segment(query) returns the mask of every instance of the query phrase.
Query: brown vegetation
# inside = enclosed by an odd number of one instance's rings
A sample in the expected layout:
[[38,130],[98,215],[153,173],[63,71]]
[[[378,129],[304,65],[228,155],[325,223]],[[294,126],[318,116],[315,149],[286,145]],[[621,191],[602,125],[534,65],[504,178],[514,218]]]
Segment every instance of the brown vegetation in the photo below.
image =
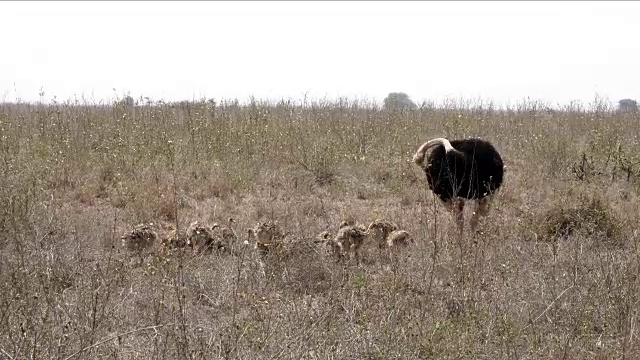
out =
[[[538,103],[524,103],[502,111],[487,104],[452,103],[409,109],[379,109],[368,104],[341,100],[335,103],[291,104],[189,102],[136,106],[120,102],[113,106],[77,103],[46,105],[0,104],[0,358],[19,359],[133,359],[290,358],[294,359],[557,358],[638,358],[640,354],[637,332],[640,293],[638,228],[640,222],[638,113],[617,112],[598,101],[587,109],[576,106],[555,110]],[[509,172],[478,232],[458,240],[455,222],[426,187],[423,173],[410,159],[424,139],[473,137],[488,139],[499,148]],[[348,218],[366,222],[384,218],[411,234],[414,244],[383,267],[377,251],[363,252],[361,263],[332,261],[312,238]],[[187,230],[192,222],[225,224],[213,228],[212,238],[225,240],[232,251],[197,255],[187,247]],[[260,254],[235,234],[267,219],[280,227],[268,240],[283,239],[283,252]],[[131,252],[121,247],[121,238],[134,224],[154,222],[160,241],[140,254],[141,261],[133,262]]]

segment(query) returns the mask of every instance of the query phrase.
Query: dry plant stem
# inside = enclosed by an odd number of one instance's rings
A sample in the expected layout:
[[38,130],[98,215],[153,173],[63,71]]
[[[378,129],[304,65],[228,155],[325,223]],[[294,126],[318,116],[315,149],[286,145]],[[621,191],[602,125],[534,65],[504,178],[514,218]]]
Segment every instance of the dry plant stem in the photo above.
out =
[[[177,274],[175,276],[173,280],[174,286],[174,291],[178,306],[178,332],[181,338],[178,344],[178,351],[182,352],[182,356],[187,357],[189,342],[186,326],[186,310],[184,301],[185,299],[184,287],[185,289],[184,270],[185,265],[182,251],[178,258]],[[179,234],[178,200],[177,193],[176,173],[175,166],[175,153],[172,141],[168,141],[168,149],[170,161],[170,166],[173,182],[172,190],[173,196],[173,202],[175,225],[176,233]]]
[[477,242],[475,238],[475,233],[471,233],[474,238],[472,246],[474,247],[474,258],[473,271],[471,277],[471,288],[475,290],[471,293],[473,303],[475,308],[475,299],[479,296],[480,290],[480,286],[477,284],[482,281],[483,276],[484,260],[484,248],[485,244],[481,242]]
[[567,291],[571,290],[574,286],[574,285],[571,286],[565,289],[546,307],[544,311],[539,314],[536,318],[520,330],[520,334],[530,326],[536,323],[541,317],[547,313],[551,308]]
[[[640,142],[635,134],[640,114],[620,112],[596,101],[593,106],[556,108],[540,102],[528,102],[505,109],[459,100],[412,109],[387,109],[366,101],[268,102],[255,101],[245,104],[220,99],[211,101],[93,104],[87,101],[48,104],[0,103],[0,352],[0,358],[154,358],[328,359],[333,358],[365,359],[486,358],[639,358],[640,259],[637,225],[640,221]],[[427,138],[489,138],[500,150],[509,169],[491,212],[485,217],[477,203],[468,234],[460,238],[456,221],[425,183],[424,173],[410,160],[415,148]],[[259,266],[257,253],[240,243],[231,242],[229,252],[162,251],[162,241],[140,254],[126,251],[114,241],[136,224],[153,222],[161,239],[175,228],[184,235],[185,224],[223,222],[234,217],[234,231],[266,220],[277,221],[288,236],[285,256],[266,256]],[[368,243],[358,267],[354,258],[337,264],[324,246],[312,242],[313,235],[332,229],[347,215],[361,225],[383,217],[415,235],[415,244],[396,252],[378,252]]]
[[172,326],[177,324],[162,324],[160,325],[155,325],[141,328],[118,334],[104,339],[96,343],[83,348],[65,357],[63,360],[69,360],[85,351],[89,350],[93,348],[97,347],[110,341],[116,339],[129,335],[139,332],[150,330],[156,330],[168,326]]
[[9,360],[14,360],[14,358],[9,355],[5,350],[1,349],[0,348],[0,352],[2,352],[2,354],[4,354],[5,357],[6,355]]
[[246,255],[246,251],[240,251],[240,255],[236,264],[236,269],[234,283],[232,305],[232,313],[231,330],[234,335],[234,343],[232,348],[229,354],[230,354],[237,350],[238,345],[241,339],[244,336],[245,332],[244,330],[242,334],[238,334],[237,328],[238,304],[238,292],[241,280],[242,269],[244,268],[245,259]]
[[[431,237],[433,242],[433,251],[431,257],[431,268],[429,274],[429,281],[427,291],[427,295],[431,295],[432,289],[436,274],[436,269],[439,251],[438,244],[439,244],[438,237],[438,224],[439,224],[437,215],[435,217],[434,215],[433,233]],[[438,205],[435,196],[432,197],[433,214],[437,214],[437,209],[436,208]],[[427,269],[425,266],[424,271],[422,278],[427,278],[426,273]]]

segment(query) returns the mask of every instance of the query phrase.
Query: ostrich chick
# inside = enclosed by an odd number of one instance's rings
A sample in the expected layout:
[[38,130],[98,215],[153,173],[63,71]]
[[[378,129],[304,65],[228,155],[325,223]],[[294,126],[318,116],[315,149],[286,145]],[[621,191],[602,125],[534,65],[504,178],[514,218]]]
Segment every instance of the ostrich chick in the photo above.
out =
[[255,243],[254,248],[263,254],[268,253],[271,249],[283,246],[284,234],[276,222],[266,221],[268,222],[260,222],[253,228],[247,229],[248,237],[250,239],[254,239]]
[[153,223],[147,224],[140,224],[136,225],[133,229],[122,236],[121,239],[122,245],[127,249],[134,252],[139,253],[146,249],[150,248],[154,244],[158,237],[157,233],[153,229]]
[[333,251],[334,256],[339,260],[345,256],[353,257],[359,265],[360,259],[360,250],[368,233],[363,228],[352,225],[347,225],[341,227],[334,238],[328,231],[324,231],[317,236],[318,242],[325,242]]

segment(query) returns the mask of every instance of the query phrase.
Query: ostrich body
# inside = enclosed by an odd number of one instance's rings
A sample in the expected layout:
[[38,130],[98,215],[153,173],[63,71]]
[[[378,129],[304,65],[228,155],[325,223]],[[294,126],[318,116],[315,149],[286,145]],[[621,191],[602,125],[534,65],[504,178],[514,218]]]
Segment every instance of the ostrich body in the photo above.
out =
[[216,222],[211,226],[211,231],[215,239],[214,243],[214,247],[217,251],[230,252],[234,243],[239,239],[236,233],[233,228],[235,221],[231,216],[228,220],[228,225],[222,225]]
[[266,221],[268,222],[260,222],[253,228],[247,228],[248,238],[253,238],[255,242],[254,248],[262,254],[266,254],[272,248],[277,248],[282,246],[285,235],[284,233],[276,222]]
[[408,231],[404,230],[394,230],[388,235],[386,243],[388,247],[392,249],[396,249],[400,247],[405,247],[415,243],[414,239]]
[[368,232],[363,227],[356,225],[350,225],[343,221],[339,226],[339,229],[335,237],[328,231],[321,232],[317,237],[315,242],[325,243],[327,245],[331,247],[333,255],[335,256],[338,262],[346,256],[355,258],[356,263],[360,264],[360,250],[368,234]]
[[158,237],[157,233],[153,229],[153,224],[143,224],[145,223],[134,226],[132,230],[121,236],[121,240],[123,247],[124,247],[131,251],[140,254],[144,250],[150,248],[155,242]]
[[335,238],[336,242],[340,245],[340,248],[344,254],[344,252],[353,254],[357,262],[359,262],[359,251],[365,239],[368,234],[362,227],[356,226],[348,225],[342,227],[339,229]]
[[387,245],[387,238],[391,232],[398,230],[398,226],[394,223],[381,219],[377,219],[368,226],[367,230],[370,234],[377,245],[379,249],[384,249]]
[[[429,188],[434,192],[449,209],[453,209],[456,216],[456,220],[461,232],[463,227],[463,211],[466,200],[477,200],[477,207],[471,220],[471,226],[474,231],[480,217],[488,214],[490,202],[493,195],[502,185],[504,173],[504,166],[503,161],[499,153],[489,141],[477,139],[448,140],[444,138],[437,138],[426,142],[417,150],[413,157],[414,162],[424,170]],[[427,157],[427,151],[433,149]]]
[[412,236],[405,230],[401,230],[395,223],[381,219],[377,219],[369,225],[368,230],[369,234],[378,245],[380,256],[383,251],[390,251],[392,256],[397,257],[401,249],[405,248],[414,243]]

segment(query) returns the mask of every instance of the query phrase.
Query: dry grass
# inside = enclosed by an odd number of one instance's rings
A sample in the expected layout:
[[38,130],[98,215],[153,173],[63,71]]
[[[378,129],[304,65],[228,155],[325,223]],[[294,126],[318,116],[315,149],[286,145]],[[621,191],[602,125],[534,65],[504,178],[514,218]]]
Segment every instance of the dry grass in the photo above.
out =
[[[30,105],[0,103],[0,358],[17,359],[198,359],[203,358],[288,359],[561,358],[639,358],[638,330],[640,250],[637,245],[639,217],[638,115],[616,113],[599,101],[587,110],[573,107],[553,111],[538,103],[525,103],[501,112],[486,104],[457,103],[410,110],[383,111],[367,104],[343,101],[310,104],[247,104],[198,102],[136,106],[81,104]],[[452,219],[426,188],[423,173],[410,161],[415,148],[426,139],[437,137],[481,136],[495,143],[507,164],[506,181],[478,235],[458,241]],[[361,265],[333,262],[326,248],[313,243],[314,236],[347,218],[365,224],[379,218],[388,219],[409,232],[416,242],[396,259],[380,259],[376,246],[366,245]],[[173,230],[183,234],[191,222],[228,224],[239,235],[229,252],[198,254],[187,251],[163,252],[160,240],[139,260],[121,246],[120,237],[137,223],[158,223],[160,238]],[[264,274],[257,253],[244,243],[244,230],[260,221],[277,221],[294,241],[285,256],[266,257]]]

